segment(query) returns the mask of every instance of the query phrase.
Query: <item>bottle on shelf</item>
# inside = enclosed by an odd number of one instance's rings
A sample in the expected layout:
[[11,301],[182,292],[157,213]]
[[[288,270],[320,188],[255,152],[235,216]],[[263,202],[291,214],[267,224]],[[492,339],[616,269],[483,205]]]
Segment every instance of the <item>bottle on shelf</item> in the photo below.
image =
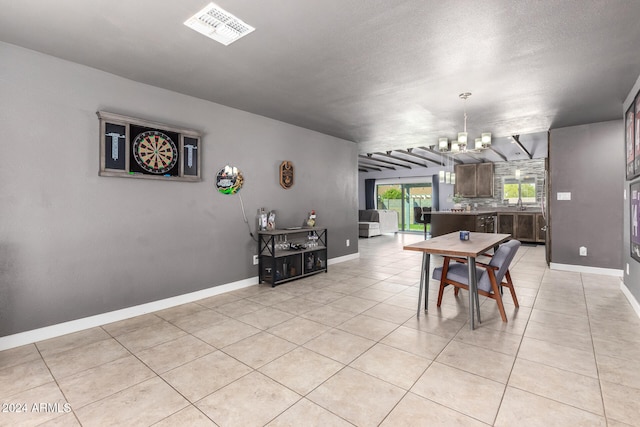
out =
[[267,212],[266,214],[265,208],[261,208],[258,210],[257,219],[257,226],[259,231],[265,231],[267,228]]

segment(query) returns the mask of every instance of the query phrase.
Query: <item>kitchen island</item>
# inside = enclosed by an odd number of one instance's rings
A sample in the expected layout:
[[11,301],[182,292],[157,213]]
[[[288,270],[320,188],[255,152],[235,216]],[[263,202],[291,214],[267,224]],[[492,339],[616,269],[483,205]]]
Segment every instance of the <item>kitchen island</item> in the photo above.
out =
[[464,211],[460,212],[444,211],[431,212],[431,233],[432,237],[436,237],[458,231],[463,230],[474,232],[492,233],[496,232],[497,210],[477,210],[475,211]]
[[465,230],[473,232],[500,233],[511,234],[515,239],[525,242],[545,243],[546,222],[539,207],[522,210],[504,207],[493,208],[457,212],[447,211],[431,212],[431,235],[435,237],[456,231]]

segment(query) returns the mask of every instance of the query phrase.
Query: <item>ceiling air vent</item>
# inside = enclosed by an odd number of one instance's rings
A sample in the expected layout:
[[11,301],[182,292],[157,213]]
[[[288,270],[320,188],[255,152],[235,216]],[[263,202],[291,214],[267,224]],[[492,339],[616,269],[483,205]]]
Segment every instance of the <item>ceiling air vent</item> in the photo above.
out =
[[225,45],[225,46],[254,31],[254,28],[213,3],[210,4],[183,23],[185,25],[198,32],[208,37]]

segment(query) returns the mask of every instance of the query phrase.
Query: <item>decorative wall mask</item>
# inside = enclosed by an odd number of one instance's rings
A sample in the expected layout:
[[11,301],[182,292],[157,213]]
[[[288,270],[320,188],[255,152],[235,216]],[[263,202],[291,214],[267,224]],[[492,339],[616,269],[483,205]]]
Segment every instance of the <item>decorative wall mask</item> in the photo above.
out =
[[294,169],[293,165],[291,161],[283,161],[279,168],[280,181],[280,185],[285,189],[290,189],[294,184]]
[[243,184],[244,179],[242,174],[237,168],[232,166],[227,165],[219,171],[216,177],[216,186],[219,192],[223,194],[235,194],[239,192]]

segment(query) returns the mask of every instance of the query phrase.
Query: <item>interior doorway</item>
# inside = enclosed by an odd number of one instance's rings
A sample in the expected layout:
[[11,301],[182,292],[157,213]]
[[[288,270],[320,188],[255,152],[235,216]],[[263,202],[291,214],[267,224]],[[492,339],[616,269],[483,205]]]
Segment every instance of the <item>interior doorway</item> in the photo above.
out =
[[414,207],[432,207],[433,188],[431,182],[423,182],[419,183],[392,183],[378,184],[376,187],[376,193],[377,209],[384,209],[398,211],[398,229],[402,231],[424,232],[424,224],[417,222],[414,216]]

